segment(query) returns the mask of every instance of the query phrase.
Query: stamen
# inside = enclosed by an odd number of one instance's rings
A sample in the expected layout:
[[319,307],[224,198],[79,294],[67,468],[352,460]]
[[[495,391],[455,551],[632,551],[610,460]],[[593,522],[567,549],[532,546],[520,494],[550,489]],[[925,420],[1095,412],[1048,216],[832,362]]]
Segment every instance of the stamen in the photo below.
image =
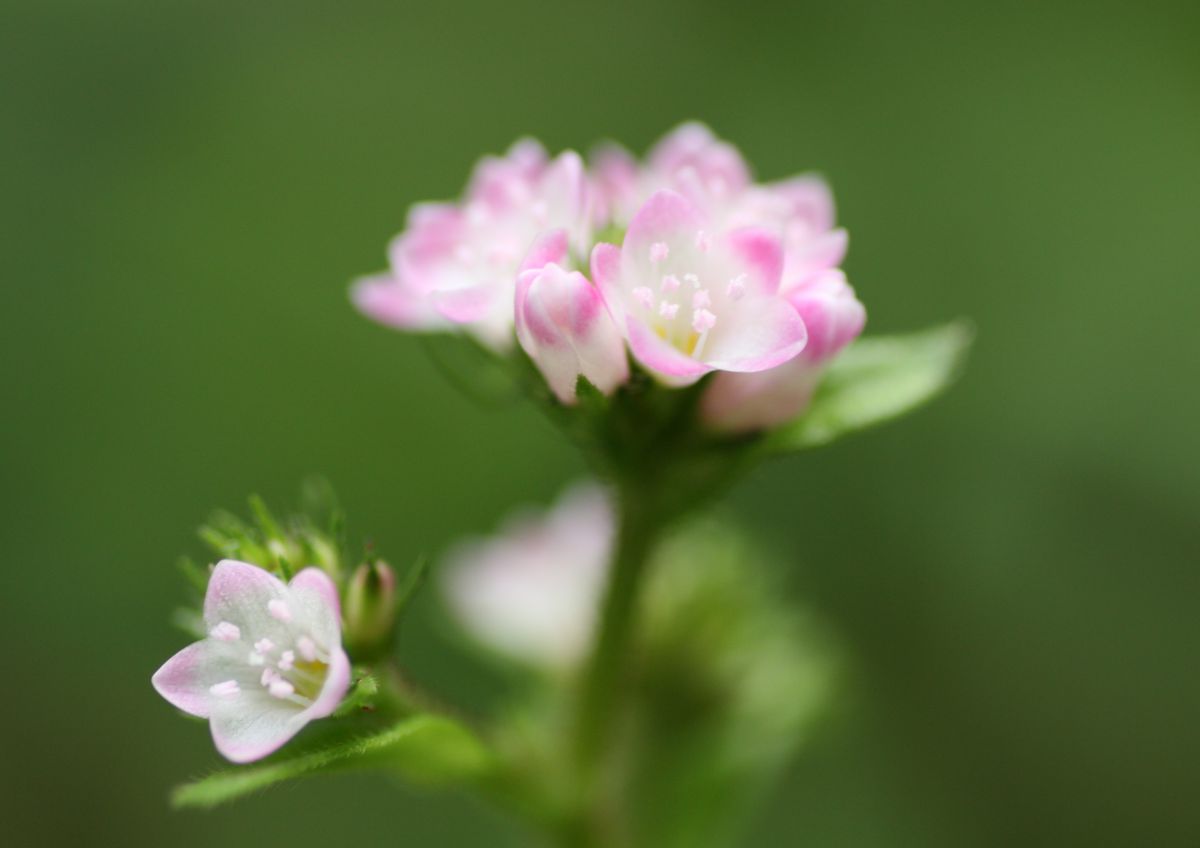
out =
[[269,614],[274,618],[282,622],[289,622],[292,618],[292,613],[285,601],[278,599],[271,599],[267,605]]
[[679,308],[679,304],[664,301],[660,303],[659,310],[659,315],[669,320],[676,318]]
[[697,275],[693,273],[689,273],[684,275],[683,279],[691,284],[695,288],[699,288],[700,283],[699,279]]
[[210,694],[220,697],[227,698],[236,696],[240,691],[240,687],[236,680],[227,680],[213,685],[209,687]]
[[651,245],[649,253],[649,258],[652,263],[658,263],[669,256],[669,246],[663,242],[656,242]]
[[254,643],[254,648],[257,653],[262,654],[267,654],[274,650],[275,646],[271,639],[265,637],[258,640]]
[[741,273],[729,281],[726,292],[728,296],[735,300],[739,299],[745,294],[746,286],[746,277],[745,273]]
[[226,621],[222,621],[211,630],[209,634],[211,638],[223,642],[232,642],[240,639],[240,629],[235,625]]
[[260,678],[260,682],[263,687],[267,687],[276,679],[280,677],[277,671],[269,667],[264,669]]
[[285,671],[291,670],[293,666],[295,658],[295,653],[290,650],[286,650],[281,654],[281,658],[277,664],[280,670]]
[[271,681],[268,687],[268,691],[274,698],[285,699],[294,694],[295,690],[294,686],[289,682],[281,677]]
[[317,657],[317,649],[315,644],[311,638],[307,636],[302,636],[297,641],[296,645],[301,657],[308,662],[314,661]]
[[695,331],[702,335],[712,329],[716,322],[716,317],[713,313],[706,309],[701,308],[694,311],[693,315],[692,326]]
[[700,289],[694,295],[692,301],[692,305],[694,309],[703,309],[711,305],[711,298],[707,289]]
[[654,295],[650,288],[642,286],[634,289],[632,293],[635,298],[644,308],[648,309],[652,308],[654,301]]
[[678,290],[681,284],[678,278],[674,275],[667,275],[662,278],[661,287],[661,291],[665,293],[670,293]]
[[706,254],[711,248],[711,240],[705,231],[701,230],[697,232],[695,239],[695,245],[698,250]]
[[247,661],[251,666],[262,666],[265,662],[265,658],[259,653],[255,652],[251,652],[248,656]]

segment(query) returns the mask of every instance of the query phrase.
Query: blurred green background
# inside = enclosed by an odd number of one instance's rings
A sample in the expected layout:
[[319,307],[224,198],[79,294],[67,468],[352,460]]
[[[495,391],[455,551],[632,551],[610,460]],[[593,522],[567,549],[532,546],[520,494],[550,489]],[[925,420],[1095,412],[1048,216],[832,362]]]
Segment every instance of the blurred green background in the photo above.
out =
[[[757,819],[746,845],[863,846],[1200,845],[1200,624],[1200,508],[1196,322],[1200,312],[1200,16],[1195,3],[568,3],[28,2],[3,4],[0,44],[4,270],[0,424],[4,702],[0,710],[0,832],[6,845],[238,846],[355,844],[519,845],[506,820],[469,800],[402,791],[366,776],[309,782],[208,814],[169,812],[167,788],[218,764],[203,726],[182,720],[150,690],[149,674],[186,640],[167,620],[186,593],[173,565],[179,553],[200,551],[193,529],[216,506],[240,508],[251,491],[288,506],[308,472],[328,474],[348,507],[352,531],[399,563],[493,524],[517,503],[548,501],[582,465],[532,409],[475,407],[442,379],[416,340],[369,324],[347,306],[348,278],[383,266],[383,248],[413,201],[456,194],[475,158],[530,133],[557,149],[611,136],[639,150],[681,119],[700,118],[740,145],[765,179],[815,167],[830,175],[852,243],[847,269],[870,313],[868,332],[904,331],[966,314],[980,335],[966,378],[936,405],[896,425],[764,469],[737,490],[732,507],[793,564],[786,584],[831,619],[855,661],[838,713],[826,720]],[[406,663],[436,691],[481,705],[495,685],[450,646],[429,595],[401,635]]]

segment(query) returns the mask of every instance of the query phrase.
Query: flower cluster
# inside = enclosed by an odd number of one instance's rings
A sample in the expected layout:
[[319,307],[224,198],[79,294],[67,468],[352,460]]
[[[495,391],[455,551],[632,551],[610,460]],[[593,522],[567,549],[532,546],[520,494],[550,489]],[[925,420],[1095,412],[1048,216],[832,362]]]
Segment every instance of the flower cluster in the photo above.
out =
[[570,150],[552,159],[535,140],[518,141],[503,157],[487,157],[477,165],[461,202],[417,205],[410,213],[407,228],[389,246],[390,270],[356,282],[351,295],[359,309],[378,322],[409,330],[462,330],[503,355],[511,350],[514,336],[561,402],[571,404],[580,376],[608,395],[629,379],[628,351],[642,368],[670,387],[688,385],[716,371],[700,408],[707,423],[718,430],[769,428],[803,410],[825,364],[862,331],[866,313],[839,268],[847,247],[847,233],[835,226],[832,195],[823,180],[808,174],[773,183],[756,183],[738,150],[698,123],[680,126],[656,144],[642,162],[615,145],[598,150],[589,166]]

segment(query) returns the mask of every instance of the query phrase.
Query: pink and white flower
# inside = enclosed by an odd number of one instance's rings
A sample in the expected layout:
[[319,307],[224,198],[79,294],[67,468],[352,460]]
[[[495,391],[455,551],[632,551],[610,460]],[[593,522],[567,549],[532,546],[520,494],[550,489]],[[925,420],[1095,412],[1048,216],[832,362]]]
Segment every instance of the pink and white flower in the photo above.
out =
[[643,166],[624,149],[612,144],[601,148],[593,158],[593,183],[597,211],[617,226],[627,226],[638,209],[656,190],[668,189],[683,195],[709,216],[715,229],[759,227],[777,232],[784,247],[783,287],[788,288],[840,264],[845,255],[848,239],[845,230],[836,228],[833,196],[822,178],[808,174],[766,184],[753,183],[750,169],[736,147],[716,137],[708,127],[691,121],[676,128],[652,147]]
[[865,310],[841,271],[831,269],[792,288],[786,296],[803,320],[808,331],[808,344],[802,353],[794,359],[775,368],[752,374],[719,373],[705,392],[701,405],[701,415],[712,428],[728,431],[745,431],[772,427],[796,417],[806,409],[828,363],[862,332],[866,318]]
[[581,660],[588,648],[613,542],[614,518],[607,494],[596,485],[582,484],[568,490],[547,513],[515,516],[493,537],[467,543],[448,554],[444,587],[451,609],[464,628],[482,644],[511,658],[535,666],[567,670]]
[[628,379],[629,374],[624,342],[605,305],[600,293],[582,273],[565,270],[568,251],[567,234],[560,230],[549,234],[538,242],[518,279],[515,304],[517,339],[561,402],[571,405],[575,400],[578,377],[583,376],[602,393],[609,394]]
[[350,682],[350,664],[341,644],[340,606],[336,587],[326,572],[310,566],[286,584],[260,567],[233,560],[223,560],[216,566],[208,584],[203,613],[209,636],[181,650],[156,672],[151,683],[168,702],[190,714],[208,719],[217,751],[235,763],[255,761],[277,750],[311,721],[330,715],[345,696]]
[[601,242],[592,252],[592,276],[637,360],[671,384],[684,385],[713,370],[751,372],[772,368],[796,356],[806,344],[806,329],[798,313],[779,293],[784,250],[778,235],[761,227],[745,227],[724,231],[715,229],[710,215],[679,193],[664,189],[653,194],[632,219],[621,248]]
[[421,204],[411,209],[406,230],[389,247],[390,271],[357,281],[352,290],[352,300],[366,315],[382,323],[406,329],[427,330],[463,329],[500,352],[511,348],[513,325],[513,299],[518,268],[538,234],[549,229],[565,229],[572,248],[583,254],[588,249],[591,230],[589,195],[582,159],[570,150],[550,161],[541,145],[531,140],[518,141],[503,157],[487,157],[477,165],[461,202]]

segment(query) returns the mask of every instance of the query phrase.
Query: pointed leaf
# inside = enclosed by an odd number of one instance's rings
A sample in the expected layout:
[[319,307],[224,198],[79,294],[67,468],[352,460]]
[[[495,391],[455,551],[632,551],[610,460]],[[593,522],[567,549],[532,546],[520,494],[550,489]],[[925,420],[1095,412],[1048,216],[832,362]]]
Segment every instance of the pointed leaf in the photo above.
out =
[[469,781],[483,777],[492,768],[491,756],[474,733],[453,719],[430,714],[422,714],[402,721],[375,735],[357,736],[319,749],[287,756],[286,751],[278,758],[261,764],[232,768],[177,788],[172,794],[173,806],[210,808],[282,782],[318,774],[362,770],[392,771],[411,781],[426,785]]
[[826,444],[841,436],[899,417],[934,398],[950,385],[958,375],[973,336],[973,330],[966,321],[957,321],[949,324],[906,335],[865,338],[852,345],[831,364],[807,412],[768,436],[767,450],[785,452]]

